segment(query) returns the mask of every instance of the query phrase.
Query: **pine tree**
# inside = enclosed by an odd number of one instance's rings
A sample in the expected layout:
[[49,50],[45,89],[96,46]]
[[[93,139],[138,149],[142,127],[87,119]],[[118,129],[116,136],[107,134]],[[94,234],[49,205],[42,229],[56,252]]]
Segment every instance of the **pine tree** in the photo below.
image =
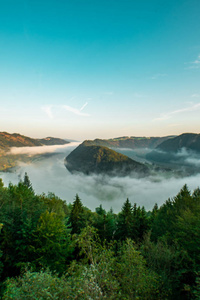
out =
[[70,215],[69,220],[72,230],[72,234],[76,233],[80,233],[81,229],[82,227],[83,229],[83,206],[81,201],[77,193],[76,196],[72,206],[72,209]]
[[26,171],[25,173],[23,183],[24,185],[28,187],[32,192],[33,190],[32,185],[28,175]]
[[118,216],[117,235],[118,238],[122,240],[125,240],[126,238],[130,238],[132,237],[133,225],[133,212],[131,204],[128,198],[127,199],[123,206],[121,211]]

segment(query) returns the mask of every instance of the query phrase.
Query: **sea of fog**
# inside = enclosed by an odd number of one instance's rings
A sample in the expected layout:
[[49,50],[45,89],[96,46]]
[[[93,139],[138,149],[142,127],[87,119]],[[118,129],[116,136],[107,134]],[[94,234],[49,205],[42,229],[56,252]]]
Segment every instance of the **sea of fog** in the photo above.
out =
[[[111,177],[99,175],[92,175],[88,176],[81,174],[71,174],[66,168],[64,164],[64,159],[79,143],[74,142],[69,144],[60,146],[27,147],[19,148],[11,148],[11,154],[26,154],[30,155],[39,154],[52,154],[41,160],[30,164],[22,164],[12,172],[1,172],[0,175],[6,187],[11,181],[14,185],[24,178],[24,173],[27,172],[34,189],[37,194],[52,192],[62,199],[72,203],[77,193],[81,199],[83,204],[93,210],[101,204],[106,211],[112,208],[114,212],[119,212],[126,199],[129,198],[132,204],[136,203],[141,206],[144,206],[148,210],[152,209],[155,203],[162,205],[168,198],[173,197],[177,194],[185,183],[186,183],[191,191],[198,187],[200,183],[200,174],[189,176],[182,178],[177,178],[174,176],[167,178],[161,174],[146,178],[120,177]],[[125,154],[130,154],[131,158],[131,149]]]

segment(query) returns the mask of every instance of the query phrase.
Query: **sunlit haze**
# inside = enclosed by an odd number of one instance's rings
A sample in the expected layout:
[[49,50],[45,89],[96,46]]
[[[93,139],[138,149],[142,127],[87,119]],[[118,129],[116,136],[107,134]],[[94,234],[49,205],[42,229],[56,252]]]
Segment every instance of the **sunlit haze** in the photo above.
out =
[[0,105],[1,131],[16,132],[33,137],[53,136],[78,140],[124,136],[160,136],[190,132],[199,133],[200,93],[200,23],[199,18],[200,0],[139,0],[120,0],[98,1],[94,0],[52,1],[8,0],[0,2]]

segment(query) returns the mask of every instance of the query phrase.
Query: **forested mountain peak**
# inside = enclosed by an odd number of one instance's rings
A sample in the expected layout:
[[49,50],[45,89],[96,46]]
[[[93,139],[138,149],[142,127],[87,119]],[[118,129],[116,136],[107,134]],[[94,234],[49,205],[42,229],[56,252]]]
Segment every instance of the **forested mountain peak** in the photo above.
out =
[[197,152],[200,152],[200,134],[190,133],[183,133],[183,134],[167,140],[163,142],[159,145],[158,144],[157,149],[167,152],[177,152],[181,150],[183,148]]
[[0,149],[7,149],[11,147],[21,147],[30,146],[28,147],[34,146],[53,145],[61,145],[69,143],[66,140],[58,138],[51,137],[47,137],[42,139],[36,139],[25,136],[18,133],[14,133],[12,134],[5,132],[0,132]]
[[101,146],[105,146],[111,148],[129,148],[133,149],[146,148],[152,148],[152,149],[156,147],[161,143],[166,140],[173,138],[175,136],[155,137],[143,137],[127,136],[123,136],[125,137],[120,137],[108,139],[99,139],[99,138],[92,140],[87,140],[86,142],[91,145]]
[[141,174],[148,174],[148,167],[131,159],[128,157],[104,146],[93,145],[90,141],[85,141],[80,145],[67,156],[65,163],[68,170],[72,172],[81,172],[85,174],[96,173],[103,173],[111,175],[117,175],[119,176],[129,174],[135,172]]

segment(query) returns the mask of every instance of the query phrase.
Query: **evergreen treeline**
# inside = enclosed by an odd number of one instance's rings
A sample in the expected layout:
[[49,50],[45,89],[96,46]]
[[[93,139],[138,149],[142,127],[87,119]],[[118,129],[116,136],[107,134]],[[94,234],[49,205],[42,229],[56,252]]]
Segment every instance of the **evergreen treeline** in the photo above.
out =
[[0,179],[0,259],[1,296],[2,300],[15,299],[139,299],[184,299],[200,299],[200,190],[196,189],[192,194],[185,185],[175,198],[169,199],[159,208],[156,204],[151,212],[146,212],[145,208],[136,205],[132,206],[128,198],[117,215],[111,210],[107,212],[100,206],[93,212],[83,206],[80,198],[76,194],[73,204],[68,204],[51,193],[47,195],[36,195],[26,173],[23,180],[16,185],[10,184],[6,188]]

